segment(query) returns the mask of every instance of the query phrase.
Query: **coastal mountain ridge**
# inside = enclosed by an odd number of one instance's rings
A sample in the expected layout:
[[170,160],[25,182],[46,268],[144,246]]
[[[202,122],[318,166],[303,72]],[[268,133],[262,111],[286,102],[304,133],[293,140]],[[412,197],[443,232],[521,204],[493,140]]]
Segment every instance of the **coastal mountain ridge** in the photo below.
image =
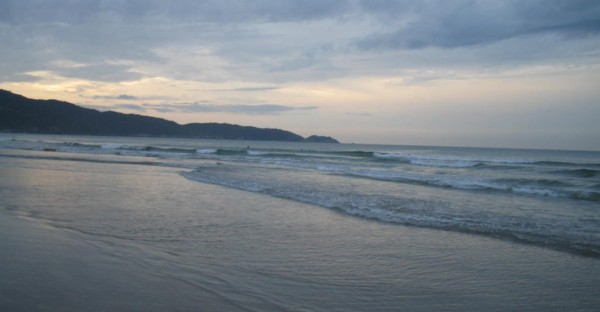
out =
[[134,114],[127,114],[111,111],[102,112],[97,110],[82,107],[64,101],[54,100],[40,100],[32,99],[4,90],[0,90],[0,132],[11,132],[83,135],[128,136],[178,137],[183,138],[247,140],[286,141],[295,142],[340,143],[332,137],[313,135],[306,138],[292,132],[280,129],[262,128],[223,123],[193,123],[182,125],[165,119]]

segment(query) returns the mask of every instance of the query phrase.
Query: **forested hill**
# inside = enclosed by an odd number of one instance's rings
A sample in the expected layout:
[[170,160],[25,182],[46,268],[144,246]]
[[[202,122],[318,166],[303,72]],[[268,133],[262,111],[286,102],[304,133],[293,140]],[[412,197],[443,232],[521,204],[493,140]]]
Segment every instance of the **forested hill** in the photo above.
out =
[[174,137],[209,139],[266,140],[272,141],[313,142],[340,143],[331,137],[317,136],[312,136],[305,138],[292,132],[278,129],[269,129],[221,123],[195,123],[183,125],[164,119],[134,114],[126,114],[110,111],[103,112],[78,106],[67,102],[55,100],[37,100],[24,97],[5,90],[0,90],[0,132],[7,132],[90,135],[123,136],[141,136]]

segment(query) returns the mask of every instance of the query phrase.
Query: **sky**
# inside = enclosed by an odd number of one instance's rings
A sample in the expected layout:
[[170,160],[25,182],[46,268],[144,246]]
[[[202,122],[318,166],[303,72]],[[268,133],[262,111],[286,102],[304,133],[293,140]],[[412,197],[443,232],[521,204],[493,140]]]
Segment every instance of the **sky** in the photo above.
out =
[[304,136],[315,134],[332,136],[345,143],[362,143],[600,150],[600,1],[568,0],[412,0],[171,0],[1,0],[0,5],[0,88],[34,98],[63,100],[91,108],[161,117],[181,123],[202,122],[222,122],[290,130]]

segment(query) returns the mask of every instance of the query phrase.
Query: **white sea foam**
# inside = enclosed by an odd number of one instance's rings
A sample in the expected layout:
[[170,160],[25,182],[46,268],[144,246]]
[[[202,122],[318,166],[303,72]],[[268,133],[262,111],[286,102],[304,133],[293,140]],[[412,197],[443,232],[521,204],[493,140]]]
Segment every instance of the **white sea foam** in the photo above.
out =
[[454,160],[450,161],[446,160],[439,160],[417,159],[413,159],[409,162],[414,165],[425,166],[443,167],[456,168],[465,168],[477,166],[481,163],[476,161],[460,160]]
[[395,153],[374,152],[373,155],[374,157],[384,159],[407,159],[407,155],[403,154]]
[[198,154],[216,154],[218,150],[213,148],[200,148],[202,149],[197,149],[196,152]]
[[465,156],[443,155],[404,153],[397,153],[376,152],[372,153],[375,158],[386,159],[404,160],[414,165],[424,166],[464,168],[476,166],[480,164],[516,165],[523,164],[529,164],[534,163],[530,160],[518,159],[509,159],[485,158],[476,158]]
[[246,151],[248,155],[253,156],[264,156],[270,154],[267,152],[251,150],[248,150]]
[[[369,182],[355,181],[351,182],[342,177],[322,180],[309,171],[291,172],[287,175],[282,175],[278,172],[270,172],[269,167],[251,167],[234,165],[223,171],[219,167],[203,168],[196,172],[184,173],[190,179],[302,202],[342,211],[349,214],[388,222],[490,235],[497,237],[507,233],[507,239],[517,237],[521,240],[533,243],[548,244],[561,244],[565,240],[579,240],[577,232],[561,232],[552,227],[557,222],[578,222],[573,220],[545,220],[545,215],[535,217],[534,221],[530,215],[511,214],[504,210],[472,210],[465,207],[452,208],[453,204],[425,199],[414,199],[384,191],[370,190]],[[447,187],[466,189],[495,189],[530,195],[557,196],[553,191],[531,187],[518,187],[491,181],[472,179],[441,179],[433,181],[425,181],[429,185],[436,184]],[[352,183],[352,192],[348,191],[347,183]],[[567,225],[571,228],[575,228],[573,223]],[[588,242],[588,237],[581,240]]]

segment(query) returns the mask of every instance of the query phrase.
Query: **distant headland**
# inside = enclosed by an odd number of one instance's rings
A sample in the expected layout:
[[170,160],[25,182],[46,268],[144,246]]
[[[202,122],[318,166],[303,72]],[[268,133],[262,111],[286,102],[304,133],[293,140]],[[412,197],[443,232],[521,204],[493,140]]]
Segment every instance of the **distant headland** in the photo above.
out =
[[112,111],[101,112],[97,110],[81,107],[71,103],[55,100],[35,100],[4,90],[0,90],[0,132],[38,133],[43,134],[97,135],[110,136],[143,136],[212,139],[245,140],[332,143],[339,143],[336,139],[326,136],[313,135],[306,138],[289,131],[278,129],[261,128],[223,123],[194,123],[182,125],[175,122],[159,118],[133,114],[125,114]]

